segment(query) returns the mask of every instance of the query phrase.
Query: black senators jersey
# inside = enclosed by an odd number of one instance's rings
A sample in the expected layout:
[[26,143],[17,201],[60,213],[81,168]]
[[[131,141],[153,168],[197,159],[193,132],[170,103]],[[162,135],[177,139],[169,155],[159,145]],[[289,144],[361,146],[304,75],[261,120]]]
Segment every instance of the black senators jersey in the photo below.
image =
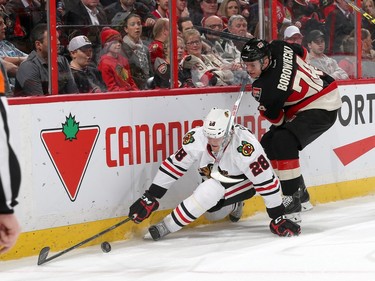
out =
[[323,109],[328,111],[332,111],[341,107],[341,100],[335,80],[332,77],[310,65],[305,61],[307,54],[307,50],[298,44],[290,44],[284,41],[275,40],[270,43],[271,55],[270,65],[261,73],[260,77],[253,82],[252,87],[252,95],[260,104],[258,108],[261,114],[269,120],[273,124],[277,126],[290,119],[299,112],[310,109]]

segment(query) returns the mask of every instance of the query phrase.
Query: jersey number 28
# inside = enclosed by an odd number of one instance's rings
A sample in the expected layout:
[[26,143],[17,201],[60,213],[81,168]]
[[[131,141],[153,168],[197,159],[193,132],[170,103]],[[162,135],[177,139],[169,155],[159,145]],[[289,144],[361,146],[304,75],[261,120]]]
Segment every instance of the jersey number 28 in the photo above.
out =
[[249,166],[250,169],[254,176],[256,176],[260,174],[265,170],[266,170],[270,167],[270,163],[269,162],[264,156],[265,155],[260,155],[255,162],[251,163]]

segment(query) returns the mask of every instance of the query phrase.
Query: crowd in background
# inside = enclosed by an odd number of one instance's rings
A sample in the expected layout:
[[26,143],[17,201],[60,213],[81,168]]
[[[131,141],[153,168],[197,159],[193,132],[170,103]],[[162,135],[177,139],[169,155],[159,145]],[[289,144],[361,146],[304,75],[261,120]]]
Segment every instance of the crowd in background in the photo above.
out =
[[[164,88],[170,88],[171,57],[169,47],[170,38],[169,21],[169,0],[56,0],[58,42],[59,46],[58,66],[59,94],[127,91]],[[241,65],[240,54],[242,47],[248,39],[259,36],[258,2],[242,0],[176,0],[178,24],[177,53],[178,63],[178,86],[183,87],[199,87],[229,85],[237,85],[248,75]],[[279,39],[303,45],[309,50],[311,64],[326,72],[336,79],[356,78],[355,13],[345,0],[278,0],[276,13]],[[18,96],[49,95],[48,78],[48,34],[46,1],[30,0],[0,0],[0,57],[7,83],[7,96]],[[362,77],[375,77],[373,40],[375,25],[362,17],[362,31],[359,35],[362,43]],[[375,18],[375,9],[374,0],[364,0],[362,4],[365,11]],[[269,25],[265,16],[266,35]],[[265,1],[266,12],[271,2]]]

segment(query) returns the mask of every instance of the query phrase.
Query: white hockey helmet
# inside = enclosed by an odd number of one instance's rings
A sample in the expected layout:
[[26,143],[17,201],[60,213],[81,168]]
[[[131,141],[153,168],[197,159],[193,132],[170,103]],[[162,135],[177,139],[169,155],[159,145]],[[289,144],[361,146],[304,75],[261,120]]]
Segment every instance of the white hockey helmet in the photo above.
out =
[[230,110],[226,109],[220,109],[215,107],[210,110],[204,121],[203,127],[204,135],[209,138],[215,138],[215,139],[223,137],[230,119],[231,114]]

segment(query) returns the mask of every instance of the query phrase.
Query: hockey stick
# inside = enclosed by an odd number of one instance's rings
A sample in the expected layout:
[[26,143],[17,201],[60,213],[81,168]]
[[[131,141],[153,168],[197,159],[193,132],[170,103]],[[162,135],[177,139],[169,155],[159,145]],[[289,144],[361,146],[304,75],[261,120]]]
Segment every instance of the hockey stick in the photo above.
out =
[[238,111],[240,104],[241,101],[244,94],[248,78],[244,78],[242,82],[242,83],[239,95],[236,101],[233,106],[229,122],[226,129],[217,157],[215,159],[211,172],[211,178],[213,178],[221,182],[230,183],[234,183],[242,181],[244,179],[237,179],[229,178],[221,174],[219,170],[219,164],[224,153],[225,147],[229,144],[231,137],[233,128]]
[[50,250],[50,247],[45,247],[40,251],[38,259],[37,265],[41,265],[58,257],[75,249],[80,247],[85,244],[103,235],[108,232],[113,230],[118,227],[126,223],[132,219],[130,217],[124,220],[123,220],[112,226],[81,242],[75,245],[56,254],[52,256],[47,258],[48,255]]
[[361,8],[356,5],[353,1],[349,0],[345,0],[345,2],[349,5],[356,11],[360,13],[361,13],[362,16],[367,19],[370,23],[375,24],[375,18],[366,12]]
[[249,38],[240,36],[227,32],[220,31],[214,30],[207,28],[195,25],[194,24],[194,28],[198,30],[201,33],[219,36],[222,38],[233,40],[240,42],[244,42],[245,43],[249,41],[251,39]]

